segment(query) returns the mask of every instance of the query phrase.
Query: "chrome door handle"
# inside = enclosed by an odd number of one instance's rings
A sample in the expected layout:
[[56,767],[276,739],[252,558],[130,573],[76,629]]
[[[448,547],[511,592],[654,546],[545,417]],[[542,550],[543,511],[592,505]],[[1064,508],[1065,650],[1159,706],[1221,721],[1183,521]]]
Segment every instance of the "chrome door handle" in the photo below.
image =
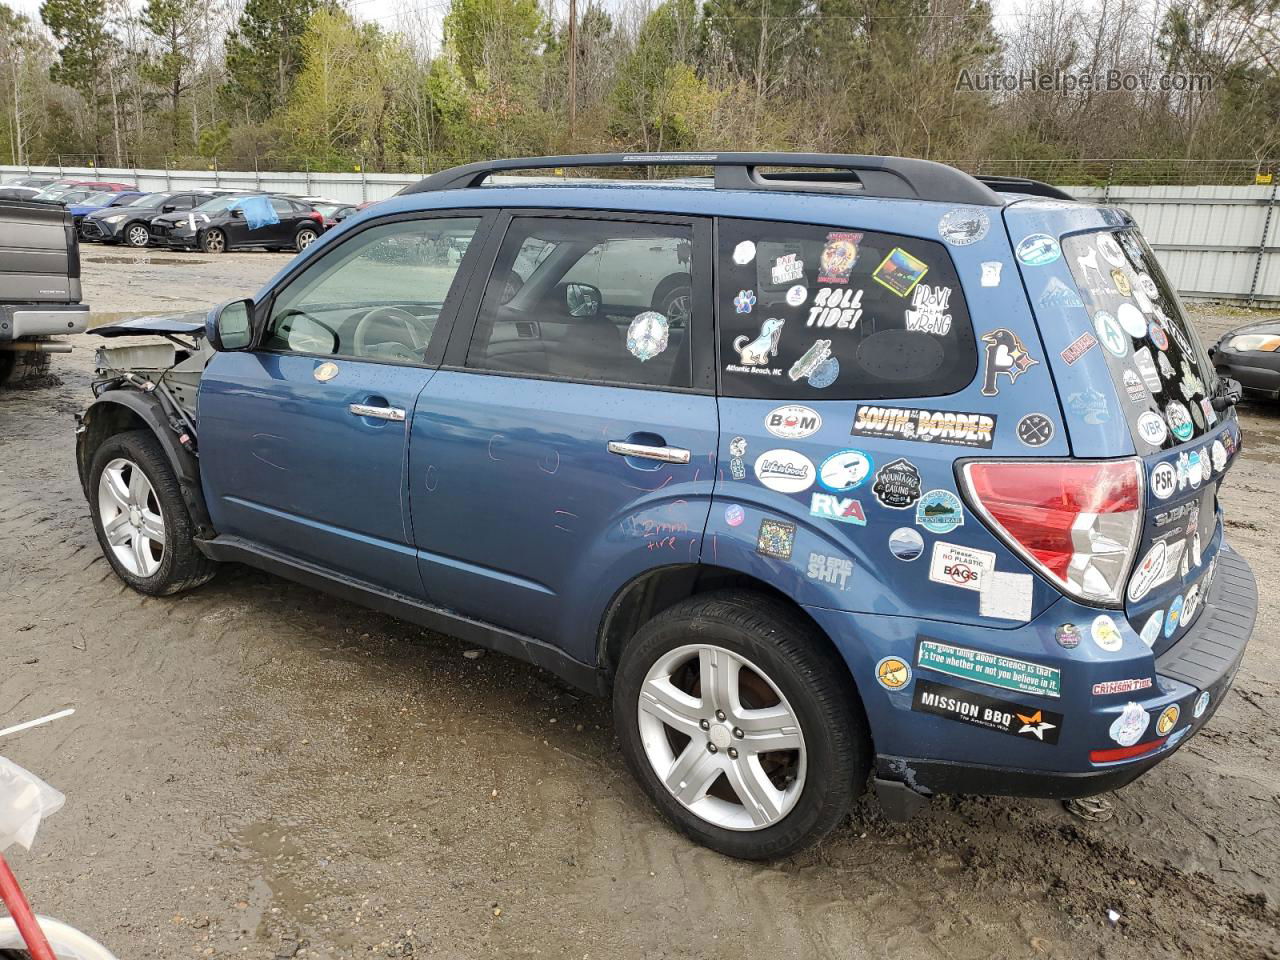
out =
[[610,441],[607,446],[608,452],[625,457],[638,457],[671,463],[686,464],[690,463],[690,452],[685,449],[666,446],[651,446],[619,441]]
[[350,403],[349,412],[354,415],[362,417],[367,417],[391,421],[401,422],[405,420],[406,414],[405,409],[357,403]]

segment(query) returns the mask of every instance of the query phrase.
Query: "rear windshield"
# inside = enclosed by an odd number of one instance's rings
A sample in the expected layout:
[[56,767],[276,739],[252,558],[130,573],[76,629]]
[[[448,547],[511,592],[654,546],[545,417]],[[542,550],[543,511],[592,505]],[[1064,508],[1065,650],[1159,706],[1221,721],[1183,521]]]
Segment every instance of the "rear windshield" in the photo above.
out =
[[[1217,385],[1217,376],[1155,256],[1136,228],[1073,235],[1062,240],[1062,249],[1084,305],[1091,317],[1101,352],[1106,358],[1134,438],[1145,440],[1147,447],[1166,449],[1207,433],[1218,420],[1209,400]],[[1164,425],[1163,432],[1150,414],[1155,414]],[[1151,439],[1164,433],[1159,443]]]
[[722,391],[729,396],[781,399],[880,399],[951,394],[969,384],[976,373],[978,352],[959,280],[945,247],[938,242],[859,229],[746,220],[719,220],[717,287],[717,315]]

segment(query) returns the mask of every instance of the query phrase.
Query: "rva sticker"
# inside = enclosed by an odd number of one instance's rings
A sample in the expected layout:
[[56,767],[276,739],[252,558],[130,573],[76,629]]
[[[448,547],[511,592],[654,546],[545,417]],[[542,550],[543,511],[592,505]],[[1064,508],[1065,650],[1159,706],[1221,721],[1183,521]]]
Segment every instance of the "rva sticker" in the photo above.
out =
[[1018,692],[1058,699],[1061,692],[1061,671],[1056,668],[998,654],[948,644],[926,637],[920,637],[917,649],[917,666],[978,683]]
[[980,592],[987,573],[995,569],[995,553],[939,541],[935,542],[932,554],[929,577],[931,581],[942,584]]
[[810,512],[811,516],[864,526],[866,522],[864,511],[859,500],[814,491],[811,497]]
[[851,435],[878,437],[990,449],[993,444],[997,415],[951,411],[937,411],[915,408],[896,408],[861,404],[857,409],[851,431]]
[[1063,714],[990,697],[971,691],[922,678],[917,680],[913,695],[912,709],[1006,734],[1053,745],[1057,745],[1063,722]]

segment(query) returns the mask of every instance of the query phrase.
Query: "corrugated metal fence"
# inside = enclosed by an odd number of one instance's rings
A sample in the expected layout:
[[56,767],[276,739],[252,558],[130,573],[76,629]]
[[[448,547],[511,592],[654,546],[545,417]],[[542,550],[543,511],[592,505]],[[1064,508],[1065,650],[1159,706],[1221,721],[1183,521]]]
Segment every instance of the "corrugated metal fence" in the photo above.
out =
[[[1154,248],[1173,284],[1188,298],[1243,300],[1280,305],[1280,176],[1270,186],[1186,185],[1086,187],[1064,187],[1079,199],[1116,205],[1129,210]],[[0,166],[0,178],[7,181],[18,175],[49,175],[137,183],[140,189],[155,191],[191,187],[215,187],[322,196],[349,203],[385,199],[421,177],[414,173],[329,173],[34,167]]]

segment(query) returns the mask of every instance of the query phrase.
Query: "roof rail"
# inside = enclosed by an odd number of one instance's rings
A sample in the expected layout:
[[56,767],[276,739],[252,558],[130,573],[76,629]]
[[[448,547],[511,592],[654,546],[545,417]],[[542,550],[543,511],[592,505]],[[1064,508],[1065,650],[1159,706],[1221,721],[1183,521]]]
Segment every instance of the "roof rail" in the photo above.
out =
[[1073,201],[1077,199],[1062,189],[1037,180],[1014,177],[980,175],[974,178],[1000,193],[1020,193],[1063,200]]
[[[599,154],[502,159],[472,163],[441,171],[401,190],[400,195],[481,186],[489,176],[507,171],[620,166],[709,166],[715,169],[716,189],[826,193],[854,192],[866,196],[889,197],[1000,207],[1004,202],[996,192],[975,178],[951,166],[920,159],[893,157],[779,152],[719,153]],[[817,168],[802,172],[761,172],[758,167]]]

